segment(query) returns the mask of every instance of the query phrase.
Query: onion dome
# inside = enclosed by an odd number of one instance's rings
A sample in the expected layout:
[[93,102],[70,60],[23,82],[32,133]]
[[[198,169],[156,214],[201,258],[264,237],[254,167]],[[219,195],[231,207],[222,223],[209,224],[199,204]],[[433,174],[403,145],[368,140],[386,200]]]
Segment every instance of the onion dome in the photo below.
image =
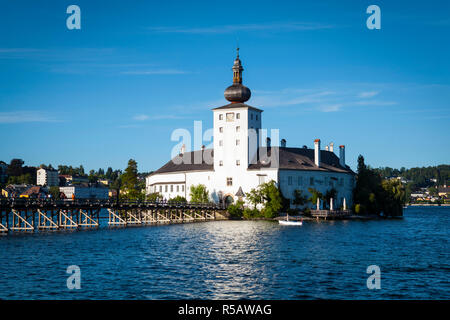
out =
[[237,48],[237,56],[235,60],[232,68],[233,72],[233,84],[226,89],[224,93],[225,98],[229,101],[233,103],[242,103],[247,101],[251,98],[251,93],[250,89],[243,85],[242,84],[242,73],[244,69],[241,64],[239,57],[239,48]]

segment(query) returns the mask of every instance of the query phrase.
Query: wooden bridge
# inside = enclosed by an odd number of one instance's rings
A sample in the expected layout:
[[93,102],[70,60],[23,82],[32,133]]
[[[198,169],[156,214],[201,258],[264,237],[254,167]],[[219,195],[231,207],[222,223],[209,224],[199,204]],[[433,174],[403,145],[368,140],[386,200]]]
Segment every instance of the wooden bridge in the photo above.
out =
[[351,210],[311,210],[311,215],[318,220],[321,219],[327,220],[328,219],[332,220],[333,219],[343,219],[348,218],[351,214]]
[[220,204],[202,203],[184,203],[166,202],[95,200],[80,199],[72,200],[45,200],[23,199],[0,199],[0,233],[27,232],[58,230],[70,229],[75,230],[93,228],[99,228],[101,220],[107,222],[108,226],[124,227],[128,226],[151,225],[219,220],[227,219],[228,215],[224,206]]

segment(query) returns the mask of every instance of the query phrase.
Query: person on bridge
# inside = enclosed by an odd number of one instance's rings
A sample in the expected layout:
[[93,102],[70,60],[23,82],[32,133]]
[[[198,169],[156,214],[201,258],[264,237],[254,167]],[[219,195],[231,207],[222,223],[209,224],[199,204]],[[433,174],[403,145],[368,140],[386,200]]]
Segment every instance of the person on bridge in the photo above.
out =
[[76,194],[72,193],[72,201],[76,200],[75,199],[75,195]]

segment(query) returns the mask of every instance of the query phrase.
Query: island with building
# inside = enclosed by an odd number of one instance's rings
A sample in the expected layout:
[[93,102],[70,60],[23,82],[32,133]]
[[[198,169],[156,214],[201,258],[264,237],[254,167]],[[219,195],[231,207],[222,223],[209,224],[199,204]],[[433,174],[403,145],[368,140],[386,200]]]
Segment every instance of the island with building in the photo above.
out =
[[232,69],[233,83],[223,92],[228,104],[212,108],[213,124],[213,148],[202,147],[198,150],[186,150],[183,144],[176,156],[154,172],[138,172],[136,160],[130,159],[125,170],[102,169],[92,170],[87,175],[82,167],[41,165],[37,167],[24,166],[24,160],[12,159],[10,163],[0,161],[0,178],[1,196],[7,198],[67,199],[133,199],[141,201],[206,202],[221,204],[227,207],[232,218],[274,218],[287,213],[294,215],[342,217],[355,216],[401,216],[404,204],[428,204],[445,205],[450,203],[448,182],[450,178],[450,165],[443,165],[435,167],[403,169],[381,168],[375,169],[365,164],[363,156],[359,155],[357,171],[353,171],[346,163],[344,143],[339,145],[337,155],[333,141],[323,147],[320,138],[300,146],[290,145],[284,138],[271,141],[262,125],[263,109],[245,103],[251,98],[251,90],[243,85],[243,69],[238,50]]

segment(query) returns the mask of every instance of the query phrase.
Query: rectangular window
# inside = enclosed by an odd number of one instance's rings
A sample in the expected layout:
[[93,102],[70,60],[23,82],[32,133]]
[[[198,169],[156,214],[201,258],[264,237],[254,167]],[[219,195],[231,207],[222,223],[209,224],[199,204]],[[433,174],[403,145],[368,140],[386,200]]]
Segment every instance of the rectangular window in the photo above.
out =
[[310,185],[314,185],[314,178],[312,177],[310,177]]
[[223,140],[219,140],[219,146],[223,146]]
[[171,185],[170,188],[170,192],[173,192],[173,185]]
[[165,192],[168,192],[168,185],[165,185]]
[[240,113],[237,113],[236,115],[236,119],[240,119]]
[[223,127],[219,127],[219,132],[222,133],[223,133]]
[[162,186],[160,184],[159,188],[159,192],[162,192]]
[[240,126],[237,126],[236,128],[236,132],[240,132]]
[[256,115],[256,120],[258,120],[258,115]]
[[223,166],[223,161],[221,159],[219,162],[219,166]]
[[177,185],[176,190],[176,192],[179,192],[179,185]]
[[344,179],[342,178],[340,178],[340,184],[339,182],[340,186],[342,186],[344,185]]
[[183,184],[182,186],[182,192],[186,191],[185,190],[185,186]]
[[262,175],[258,176],[259,180],[259,185],[266,183],[265,182],[265,177],[267,176],[260,176]]
[[219,114],[219,120],[223,120],[223,114]]
[[231,122],[234,121],[234,113],[226,113],[226,120],[227,122]]
[[288,179],[288,185],[292,185],[292,176],[289,176]]
[[300,175],[298,178],[298,185],[302,185],[303,183],[302,178]]
[[229,177],[227,179],[227,186],[232,186],[232,179],[233,178]]
[[253,120],[253,114],[251,114],[251,120]]
[[236,165],[239,166],[240,166],[240,160],[236,160]]
[[236,145],[240,145],[240,140],[238,138],[236,141]]

